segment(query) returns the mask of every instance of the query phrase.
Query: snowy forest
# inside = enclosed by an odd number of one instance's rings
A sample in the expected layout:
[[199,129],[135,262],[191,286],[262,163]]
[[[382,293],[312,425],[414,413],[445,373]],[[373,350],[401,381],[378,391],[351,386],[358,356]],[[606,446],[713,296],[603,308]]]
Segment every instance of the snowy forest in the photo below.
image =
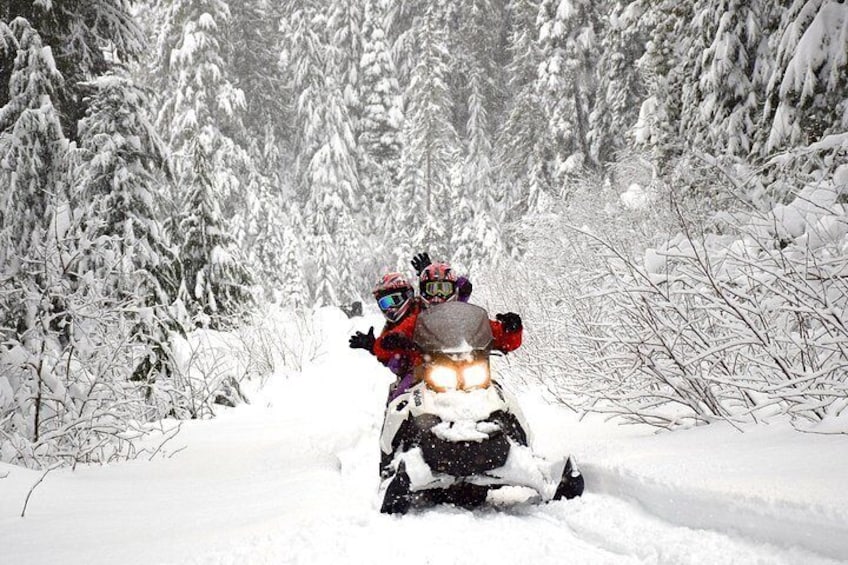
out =
[[[474,282],[473,303],[522,314],[526,344],[510,360],[510,370],[575,409],[601,411],[662,428],[786,418],[799,428],[848,432],[848,4],[841,0],[300,0],[0,0],[0,460],[34,468],[135,456],[134,440],[163,419],[210,418],[219,404],[243,401],[238,380],[267,376],[277,363],[297,363],[298,352],[278,344],[287,338],[262,326],[262,314],[278,308],[293,333],[308,334],[311,310],[361,301],[372,308],[370,288],[383,271],[408,268],[414,252],[449,261]],[[247,351],[243,369],[234,377],[190,370],[182,344],[199,331],[227,333]]]

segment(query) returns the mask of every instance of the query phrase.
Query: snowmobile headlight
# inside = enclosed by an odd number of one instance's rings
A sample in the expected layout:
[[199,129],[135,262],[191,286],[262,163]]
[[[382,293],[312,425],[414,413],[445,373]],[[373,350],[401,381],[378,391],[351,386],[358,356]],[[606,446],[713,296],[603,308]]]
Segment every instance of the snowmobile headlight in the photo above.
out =
[[459,375],[456,369],[452,367],[443,365],[435,365],[427,372],[426,379],[427,385],[434,390],[441,392],[458,388]]
[[488,387],[490,383],[490,374],[488,364],[479,362],[468,365],[462,369],[462,373],[463,389],[467,390],[471,389]]

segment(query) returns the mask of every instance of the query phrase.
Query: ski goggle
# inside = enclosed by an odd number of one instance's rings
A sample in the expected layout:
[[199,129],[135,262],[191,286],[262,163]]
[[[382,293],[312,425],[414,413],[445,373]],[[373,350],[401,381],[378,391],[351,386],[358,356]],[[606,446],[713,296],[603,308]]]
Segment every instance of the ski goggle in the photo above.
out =
[[441,296],[439,297],[450,298],[455,292],[455,283],[452,281],[429,281],[424,284],[423,291],[424,296],[434,297]]
[[409,299],[408,293],[398,292],[383,296],[377,300],[378,305],[381,311],[385,312],[393,308],[397,308],[403,305]]

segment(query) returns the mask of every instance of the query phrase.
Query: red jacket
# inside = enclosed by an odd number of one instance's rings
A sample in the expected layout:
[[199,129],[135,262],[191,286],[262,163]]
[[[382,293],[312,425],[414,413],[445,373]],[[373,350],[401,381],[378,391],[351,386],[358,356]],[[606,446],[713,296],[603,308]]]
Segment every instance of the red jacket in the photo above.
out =
[[[422,362],[421,354],[416,350],[390,350],[383,347],[383,342],[387,335],[394,333],[400,334],[411,342],[412,340],[418,316],[422,307],[416,303],[407,315],[398,323],[392,326],[387,325],[375,342],[373,352],[380,362],[387,366],[393,360],[406,356],[412,368]],[[493,349],[504,352],[509,352],[518,348],[522,342],[523,329],[519,329],[513,332],[505,332],[502,322],[495,320],[490,320],[493,337]]]

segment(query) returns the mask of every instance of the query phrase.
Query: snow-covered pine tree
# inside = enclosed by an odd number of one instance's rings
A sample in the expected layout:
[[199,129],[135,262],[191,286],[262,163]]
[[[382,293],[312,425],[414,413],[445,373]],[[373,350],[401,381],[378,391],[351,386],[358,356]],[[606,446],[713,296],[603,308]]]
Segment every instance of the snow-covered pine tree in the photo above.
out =
[[112,74],[100,77],[83,85],[92,91],[87,98],[87,112],[79,125],[80,145],[78,163],[79,192],[77,198],[83,202],[95,204],[100,222],[97,234],[116,238],[122,255],[121,280],[113,281],[118,293],[138,297],[142,306],[167,305],[175,299],[180,283],[171,246],[158,220],[157,202],[167,195],[159,193],[168,173],[167,150],[149,119],[149,92],[135,84],[130,77]]
[[304,92],[301,97],[309,96],[316,107],[314,113],[310,113],[311,123],[308,129],[312,136],[308,141],[315,147],[302,178],[308,187],[309,199],[306,209],[314,253],[313,305],[339,305],[358,298],[366,283],[364,274],[357,269],[364,248],[360,243],[363,234],[357,228],[352,211],[355,207],[358,184],[354,166],[354,144],[340,89],[327,76],[323,92]]
[[641,104],[639,117],[634,133],[635,145],[649,148],[660,171],[664,170],[673,158],[680,154],[681,142],[679,135],[685,82],[690,79],[692,63],[685,58],[687,54],[703,52],[691,47],[692,41],[690,25],[694,18],[693,3],[674,0],[648,0],[642,20],[643,27],[648,31],[649,37],[644,54],[637,63],[647,86],[647,97]]
[[450,221],[452,204],[449,199],[452,176],[459,150],[459,140],[451,119],[453,107],[447,80],[451,58],[448,51],[444,15],[437,8],[442,4],[428,4],[424,14],[415,18],[412,29],[417,45],[417,57],[410,82],[405,93],[406,116],[401,170],[403,191],[411,199],[398,202],[398,211],[394,216],[405,230],[411,230],[412,249],[427,249],[435,256],[449,256]]
[[[759,145],[759,153],[763,156],[784,148],[810,145],[831,134],[842,134],[848,131],[848,35],[848,4],[833,0],[794,0],[783,14],[777,38],[776,64],[768,81],[762,129],[768,133],[765,141]],[[844,156],[848,145],[843,141],[841,145]]]
[[600,57],[596,68],[597,94],[589,119],[588,137],[591,160],[603,166],[615,160],[616,153],[628,146],[627,137],[638,118],[640,104],[644,98],[645,86],[635,62],[643,55],[646,35],[640,24],[645,0],[636,0],[629,2],[618,2],[608,7],[600,42]]
[[3,265],[11,266],[31,248],[33,232],[43,228],[47,207],[66,199],[58,190],[63,185],[57,175],[64,165],[67,142],[53,100],[59,97],[65,81],[56,66],[51,47],[43,45],[40,34],[23,17],[15,18],[2,34],[15,51],[14,63],[9,78],[6,103],[0,110],[0,167],[2,198],[0,202],[0,223],[7,239],[5,253],[0,253]]
[[402,102],[398,80],[384,28],[385,16],[385,0],[366,0],[363,28],[363,53],[360,60],[359,77],[360,98],[362,105],[357,141],[366,165],[360,168],[362,184],[367,200],[376,212],[372,216],[377,225],[385,225],[378,218],[384,218],[387,212],[383,206],[394,195],[399,177],[399,159],[401,151],[401,129],[403,121]]
[[354,218],[354,212],[358,207],[359,180],[357,175],[356,150],[351,118],[344,97],[344,82],[339,82],[334,73],[337,68],[333,47],[327,44],[328,39],[315,31],[329,29],[325,14],[312,5],[299,6],[282,25],[285,30],[284,58],[294,81],[293,89],[297,94],[297,128],[300,132],[297,171],[298,193],[305,205],[308,237],[312,251],[311,262],[305,265],[313,305],[337,305],[359,296],[366,275],[358,270],[362,233]]
[[507,8],[510,22],[508,37],[509,64],[507,70],[509,79],[508,90],[511,94],[506,111],[506,119],[495,145],[501,181],[505,186],[505,201],[503,205],[506,221],[518,220],[534,207],[542,191],[551,190],[551,179],[548,173],[552,140],[550,136],[538,134],[547,130],[547,123],[540,97],[536,90],[536,77],[541,58],[541,52],[536,41],[536,19],[539,11],[538,0],[511,0]]
[[[18,17],[1,33],[16,51],[4,107],[0,108],[0,342],[0,435],[3,439],[0,459],[35,466],[53,461],[57,449],[72,458],[78,453],[65,440],[89,433],[91,420],[78,413],[69,394],[84,401],[94,397],[72,386],[89,375],[71,361],[86,357],[90,349],[79,341],[78,326],[84,322],[83,338],[97,343],[99,322],[108,315],[98,312],[101,304],[93,282],[79,266],[79,233],[68,203],[68,144],[53,100],[62,88],[63,78],[57,69],[50,46],[43,45],[40,35],[24,18]],[[71,433],[64,427],[77,420]],[[91,408],[101,408],[98,402],[91,402]]]
[[460,197],[455,200],[454,220],[455,228],[451,242],[452,254],[450,258],[451,263],[460,268],[466,273],[478,273],[485,269],[497,267],[499,263],[506,255],[499,228],[499,222],[490,214],[483,201],[475,201],[464,197]]
[[364,1],[352,2],[345,0],[328,0],[329,5],[327,25],[331,35],[328,42],[332,47],[328,53],[330,66],[327,71],[338,80],[351,124],[351,129],[356,137],[359,132],[359,122],[362,106],[360,95],[360,62],[363,52],[363,33]]
[[[91,91],[86,102],[87,111],[79,126],[80,146],[76,161],[77,194],[75,208],[84,209],[92,221],[91,232],[97,241],[110,241],[108,258],[97,248],[85,253],[85,269],[103,282],[104,292],[132,327],[130,339],[135,353],[131,378],[144,384],[146,398],[154,395],[153,386],[167,386],[167,380],[175,370],[168,332],[183,330],[169,312],[169,308],[176,299],[181,282],[180,263],[158,219],[157,203],[167,197],[161,192],[168,170],[165,147],[149,118],[149,92],[139,87],[129,77],[115,74],[100,77],[83,85]],[[162,417],[164,413],[154,413],[152,417]]]
[[244,93],[231,80],[228,63],[233,47],[227,44],[230,10],[225,0],[162,0],[165,20],[159,36],[159,59],[156,74],[163,96],[157,124],[175,157],[173,167],[175,179],[174,210],[170,223],[183,260],[187,305],[198,323],[215,327],[232,325],[237,319],[227,320],[227,315],[243,312],[251,303],[249,268],[240,263],[245,259],[233,248],[233,233],[246,224],[245,184],[253,165],[246,150],[238,141],[247,138],[241,116],[245,103]]
[[261,155],[267,156],[272,149],[268,144],[279,144],[288,138],[290,125],[284,122],[292,117],[287,110],[288,103],[283,77],[278,66],[279,54],[279,23],[282,8],[276,3],[269,0],[241,0],[227,4],[230,12],[229,24],[226,28],[226,42],[228,46],[226,59],[227,71],[234,86],[242,92],[244,97],[244,107],[240,117],[245,129],[236,133],[248,135],[248,139],[236,139],[239,144],[249,148],[250,141],[256,141],[257,154],[251,156],[256,160]]
[[[54,97],[54,105],[59,111],[64,130],[70,139],[76,140],[76,123],[84,114],[86,107],[78,85],[107,71],[117,63],[133,61],[145,50],[146,40],[133,15],[135,0],[55,0],[34,2],[14,1],[0,3],[0,21],[11,22],[17,17],[25,18],[40,35],[44,44],[51,46],[58,72],[65,78],[65,85]],[[0,85],[8,84],[8,72],[11,68],[0,65]],[[3,94],[0,94],[0,107],[4,104]]]
[[281,283],[278,290],[281,304],[296,310],[305,309],[308,305],[308,290],[304,283],[304,250],[302,244],[304,240],[304,236],[307,232],[302,220],[298,204],[293,204],[286,215],[288,221],[283,230],[283,247],[279,250],[281,266]]
[[361,156],[360,173],[361,194],[363,203],[362,218],[366,233],[371,234],[366,241],[367,248],[372,250],[369,266],[367,260],[360,262],[373,277],[373,273],[396,259],[393,241],[396,236],[397,226],[392,215],[396,199],[401,198],[400,175],[400,162],[402,129],[404,120],[401,95],[397,72],[386,32],[386,0],[367,0],[363,19],[363,53],[360,60],[359,83],[361,106],[357,144]]
[[233,244],[233,240],[226,230],[216,195],[213,177],[215,166],[212,160],[216,153],[216,138],[219,132],[211,126],[195,132],[190,147],[191,176],[185,186],[188,190],[185,214],[180,223],[179,228],[183,241],[180,251],[185,283],[183,299],[195,323],[199,326],[215,329],[224,329],[236,326],[242,321],[253,301],[252,287],[253,277],[246,267],[240,253]]
[[212,172],[219,204],[233,224],[239,222],[244,209],[241,183],[252,166],[245,150],[239,141],[247,138],[242,121],[242,114],[245,104],[244,93],[233,83],[227,62],[231,55],[231,46],[226,43],[230,16],[228,4],[223,0],[162,0],[164,20],[158,39],[157,86],[162,95],[161,105],[156,125],[176,158],[173,163],[177,190],[175,197],[178,210],[185,202],[186,192],[180,189],[194,174],[190,146],[194,143],[198,131],[210,128],[216,129],[214,152],[210,162],[217,168]]
[[18,47],[18,42],[16,37],[4,18],[0,17],[0,108],[4,107],[9,100],[10,94],[8,88],[9,80],[13,69]]
[[691,53],[693,72],[688,96],[684,100],[681,128],[685,139],[700,150],[712,155],[746,156],[750,153],[762,103],[760,94],[764,86],[757,84],[760,44],[769,39],[764,34],[764,25],[774,4],[767,0],[755,2],[738,0],[704,0],[696,4],[696,16],[692,24],[697,46],[704,46],[702,53]]
[[453,261],[463,266],[467,272],[486,266],[495,266],[502,255],[503,249],[499,228],[501,218],[496,216],[500,199],[495,189],[496,185],[491,162],[492,146],[486,125],[487,119],[480,89],[474,84],[482,79],[477,72],[473,71],[468,105],[467,150],[459,178],[458,186],[453,187],[452,225],[450,247]]
[[267,296],[273,296],[281,281],[279,246],[283,232],[283,212],[284,192],[292,188],[290,176],[292,147],[295,139],[292,92],[283,75],[279,62],[281,41],[280,21],[289,7],[269,0],[250,0],[230,3],[231,17],[228,29],[229,57],[227,61],[228,71],[236,87],[244,93],[245,107],[241,113],[244,129],[233,131],[236,143],[245,148],[249,158],[243,174],[241,207],[235,227],[238,247],[248,250],[251,270],[258,274]]
[[598,15],[599,6],[592,0],[541,0],[537,22],[539,30],[538,41],[543,55],[537,78],[537,87],[548,118],[548,133],[553,137],[554,161],[557,167],[559,176],[575,172],[583,165],[591,165],[588,137],[588,118],[594,103],[596,85],[594,71],[599,56],[596,32],[599,28]]
[[[487,2],[456,3],[458,22],[454,50],[459,53],[454,66],[459,68],[461,88],[454,87],[453,100],[464,100],[463,111],[459,114],[465,118],[465,122],[456,126],[464,131],[465,147],[461,176],[460,197],[476,202],[478,208],[490,215],[497,216],[497,209],[503,197],[495,178],[495,168],[493,164],[493,133],[497,128],[497,117],[503,114],[504,74],[500,60],[503,56],[503,44],[500,33],[493,33],[503,26],[501,3]],[[459,223],[454,222],[453,234],[463,226]],[[491,258],[479,256],[484,263]]]

